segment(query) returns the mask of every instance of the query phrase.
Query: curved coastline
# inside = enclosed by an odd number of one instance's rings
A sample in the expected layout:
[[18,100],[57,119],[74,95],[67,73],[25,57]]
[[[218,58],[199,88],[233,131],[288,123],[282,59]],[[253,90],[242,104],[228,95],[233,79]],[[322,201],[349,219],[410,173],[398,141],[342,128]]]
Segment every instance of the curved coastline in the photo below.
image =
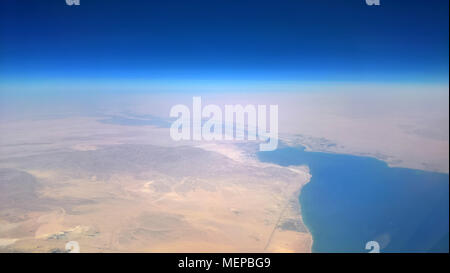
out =
[[311,252],[366,252],[365,243],[371,240],[379,240],[383,252],[448,252],[448,244],[442,238],[448,238],[448,175],[444,174],[389,166],[386,162],[367,157],[316,152],[307,152],[302,148],[284,147],[276,151],[257,154],[260,161],[274,163],[282,166],[299,165],[309,165],[311,180],[303,186],[298,197],[303,222],[313,238]]

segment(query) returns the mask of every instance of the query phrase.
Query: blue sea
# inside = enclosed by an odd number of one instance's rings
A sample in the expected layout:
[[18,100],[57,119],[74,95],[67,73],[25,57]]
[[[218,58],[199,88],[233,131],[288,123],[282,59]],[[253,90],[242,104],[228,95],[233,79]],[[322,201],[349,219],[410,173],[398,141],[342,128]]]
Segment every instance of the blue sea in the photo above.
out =
[[283,166],[294,165],[305,165],[309,166],[312,177],[310,182],[304,186],[299,197],[304,221],[313,236],[313,252],[370,252],[365,249],[367,241],[376,241],[380,246],[380,252],[449,252],[449,175],[445,174],[402,168],[391,168],[384,162],[373,158],[339,154],[305,151],[303,147],[284,147],[271,152],[259,152],[258,157],[260,161],[278,164]]

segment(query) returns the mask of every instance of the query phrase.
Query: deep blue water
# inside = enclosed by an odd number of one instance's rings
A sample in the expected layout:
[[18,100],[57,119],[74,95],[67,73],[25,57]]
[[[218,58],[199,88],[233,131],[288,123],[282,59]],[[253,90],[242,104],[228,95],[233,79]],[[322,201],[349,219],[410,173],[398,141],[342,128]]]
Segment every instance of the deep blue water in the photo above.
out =
[[312,176],[311,182],[303,187],[300,197],[303,219],[314,238],[313,252],[368,252],[365,248],[366,242],[374,240],[380,244],[382,252],[449,252],[449,175],[445,174],[402,168],[390,168],[385,162],[372,158],[338,154],[304,151],[304,147],[284,147],[271,152],[258,152],[259,160],[284,166],[293,165],[308,165]]

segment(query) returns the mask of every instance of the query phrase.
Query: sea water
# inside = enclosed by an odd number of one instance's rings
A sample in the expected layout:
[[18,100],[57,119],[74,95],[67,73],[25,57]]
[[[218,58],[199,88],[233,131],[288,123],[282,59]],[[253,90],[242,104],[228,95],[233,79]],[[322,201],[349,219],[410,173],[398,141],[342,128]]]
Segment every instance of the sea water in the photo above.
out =
[[447,174],[402,168],[391,168],[384,162],[374,158],[330,153],[305,151],[303,147],[285,147],[269,152],[258,152],[259,160],[284,166],[293,165],[307,165],[312,175],[311,181],[304,186],[299,197],[304,221],[313,236],[313,252],[367,252],[365,243],[376,240],[381,252],[449,252],[449,175]]

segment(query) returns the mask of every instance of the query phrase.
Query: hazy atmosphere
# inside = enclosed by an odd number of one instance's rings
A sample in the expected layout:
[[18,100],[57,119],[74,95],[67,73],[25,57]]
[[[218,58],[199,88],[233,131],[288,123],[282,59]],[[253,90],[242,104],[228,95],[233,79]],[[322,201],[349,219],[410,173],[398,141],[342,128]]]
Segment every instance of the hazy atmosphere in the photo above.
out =
[[[81,1],[79,6],[67,5],[65,1],[7,1],[0,2],[0,252],[66,252],[66,243],[76,241],[82,252],[366,252],[366,241],[377,241],[385,252],[448,252],[449,95],[448,74],[448,1],[381,1],[381,6],[368,6],[363,0],[339,1]],[[278,149],[265,155],[257,149],[262,140],[174,140],[168,132],[175,118],[169,116],[172,106],[182,104],[192,110],[193,96],[202,97],[202,106],[216,105],[223,111],[226,105],[278,105]],[[331,220],[342,223],[334,230],[327,229]],[[377,219],[371,227],[359,225],[368,219]]]

